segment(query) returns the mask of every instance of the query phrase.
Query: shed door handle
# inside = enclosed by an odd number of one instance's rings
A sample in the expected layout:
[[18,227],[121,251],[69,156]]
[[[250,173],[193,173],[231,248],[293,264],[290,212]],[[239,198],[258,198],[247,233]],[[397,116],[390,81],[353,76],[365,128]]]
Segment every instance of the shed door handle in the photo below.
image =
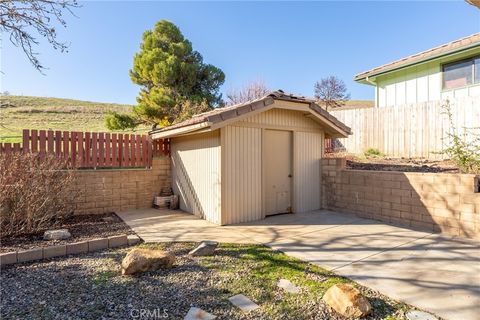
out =
[[292,174],[289,174],[288,177],[291,178],[292,176]]

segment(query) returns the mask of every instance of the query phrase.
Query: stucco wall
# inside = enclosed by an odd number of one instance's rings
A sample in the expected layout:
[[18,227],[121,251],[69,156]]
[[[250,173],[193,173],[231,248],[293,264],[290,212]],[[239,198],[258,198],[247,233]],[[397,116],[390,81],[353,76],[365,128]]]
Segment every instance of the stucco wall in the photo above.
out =
[[345,159],[321,159],[322,167],[323,207],[332,210],[355,213],[359,216],[422,230],[445,233],[444,234],[480,239],[480,193],[473,191],[478,190],[478,176],[467,174],[419,173],[356,170],[345,170]]
[[162,187],[169,186],[171,182],[170,171],[170,157],[154,157],[151,169],[130,169],[112,170],[108,169],[90,170],[75,170],[76,182],[74,189],[76,193],[75,208],[75,214],[95,214],[141,208],[147,208],[152,206],[153,197],[159,194]]

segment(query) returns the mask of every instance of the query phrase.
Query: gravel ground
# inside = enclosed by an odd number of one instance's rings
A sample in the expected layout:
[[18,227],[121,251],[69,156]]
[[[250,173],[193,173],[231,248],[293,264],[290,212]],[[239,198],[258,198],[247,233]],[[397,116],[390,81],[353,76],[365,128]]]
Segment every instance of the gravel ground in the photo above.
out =
[[97,214],[73,216],[63,223],[50,229],[68,229],[72,235],[71,239],[61,240],[43,240],[43,231],[33,234],[10,237],[1,237],[0,252],[6,252],[49,246],[56,244],[64,244],[101,237],[105,237],[122,234],[132,234],[134,233],[127,224],[126,224],[114,213],[108,213],[104,214]]
[[[5,319],[183,319],[191,306],[199,307],[215,315],[220,319],[342,319],[326,307],[321,298],[325,288],[337,282],[348,281],[321,271],[316,267],[261,246],[250,246],[228,245],[222,246],[214,257],[191,258],[186,255],[195,245],[174,243],[159,246],[175,253],[178,259],[174,268],[132,276],[120,276],[120,261],[129,249],[120,249],[50,260],[43,262],[23,264],[7,267],[0,273],[1,283],[1,309],[0,318]],[[406,307],[366,288],[359,287],[369,299],[375,311],[368,319],[403,319],[403,313]],[[302,284],[301,294],[293,295],[271,286],[283,272],[294,277]],[[247,314],[230,304],[227,298],[240,293],[244,294],[259,304],[260,308]],[[261,276],[263,270],[275,270],[275,275],[269,272]],[[275,264],[274,269],[267,269]]]

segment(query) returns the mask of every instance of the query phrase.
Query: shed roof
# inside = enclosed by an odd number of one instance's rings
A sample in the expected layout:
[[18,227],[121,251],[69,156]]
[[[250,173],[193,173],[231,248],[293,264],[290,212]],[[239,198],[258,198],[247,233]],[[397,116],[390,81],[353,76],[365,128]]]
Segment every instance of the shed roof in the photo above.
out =
[[480,33],[476,33],[469,36],[456,40],[450,42],[415,54],[372,69],[358,74],[354,78],[355,81],[361,81],[369,77],[376,76],[383,73],[399,69],[433,59],[437,58],[473,47],[480,47]]
[[189,119],[173,125],[153,130],[149,133],[154,138],[160,138],[171,137],[200,130],[204,130],[215,126],[216,128],[220,127],[229,120],[233,120],[241,117],[251,112],[263,109],[267,110],[273,104],[275,100],[289,101],[297,103],[303,103],[308,105],[308,111],[312,114],[319,118],[334,131],[334,135],[345,137],[351,134],[351,129],[315,103],[313,99],[286,93],[281,90],[277,90],[272,92],[261,98],[244,103],[216,109],[196,115]]

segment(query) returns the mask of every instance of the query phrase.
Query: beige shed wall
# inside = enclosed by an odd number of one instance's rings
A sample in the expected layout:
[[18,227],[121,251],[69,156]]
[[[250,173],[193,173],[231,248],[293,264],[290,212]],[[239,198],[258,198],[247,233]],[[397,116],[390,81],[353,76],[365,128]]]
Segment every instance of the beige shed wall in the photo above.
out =
[[263,219],[265,210],[263,202],[264,194],[263,188],[262,165],[276,165],[274,164],[262,164],[262,136],[265,128],[293,131],[294,136],[293,149],[294,147],[293,176],[294,181],[292,192],[293,196],[294,212],[305,212],[321,208],[320,184],[321,186],[319,161],[323,153],[323,132],[319,124],[304,115],[304,112],[281,109],[272,109],[244,119],[221,129],[223,171],[222,176],[222,203],[223,217],[222,224],[238,223]]
[[221,161],[220,138],[219,130],[208,133],[191,135],[171,139],[172,182],[172,186],[175,194],[179,194],[180,206],[181,209],[199,216],[213,223],[220,224],[221,202]]
[[228,224],[259,220],[263,218],[262,201],[262,151],[261,147],[262,133],[262,128],[227,126],[221,130],[222,138],[222,149],[224,153],[224,168],[222,180],[224,184],[223,195],[223,219],[222,224]]
[[293,189],[294,200],[293,204],[294,212],[306,212],[321,209],[321,190],[320,186],[321,180],[321,176],[320,165],[318,159],[322,159],[323,141],[323,133],[307,132],[302,132],[298,131],[294,133],[294,142],[293,179],[294,191]]
[[[274,126],[281,130],[283,128],[288,130],[297,129],[306,129],[319,130],[319,125],[315,121],[311,119],[306,117],[303,112],[290,110],[286,109],[281,109],[275,108],[244,119],[234,124],[235,125],[247,125],[249,124],[253,126],[255,125],[266,126]],[[276,100],[275,105],[283,106],[283,105]]]

